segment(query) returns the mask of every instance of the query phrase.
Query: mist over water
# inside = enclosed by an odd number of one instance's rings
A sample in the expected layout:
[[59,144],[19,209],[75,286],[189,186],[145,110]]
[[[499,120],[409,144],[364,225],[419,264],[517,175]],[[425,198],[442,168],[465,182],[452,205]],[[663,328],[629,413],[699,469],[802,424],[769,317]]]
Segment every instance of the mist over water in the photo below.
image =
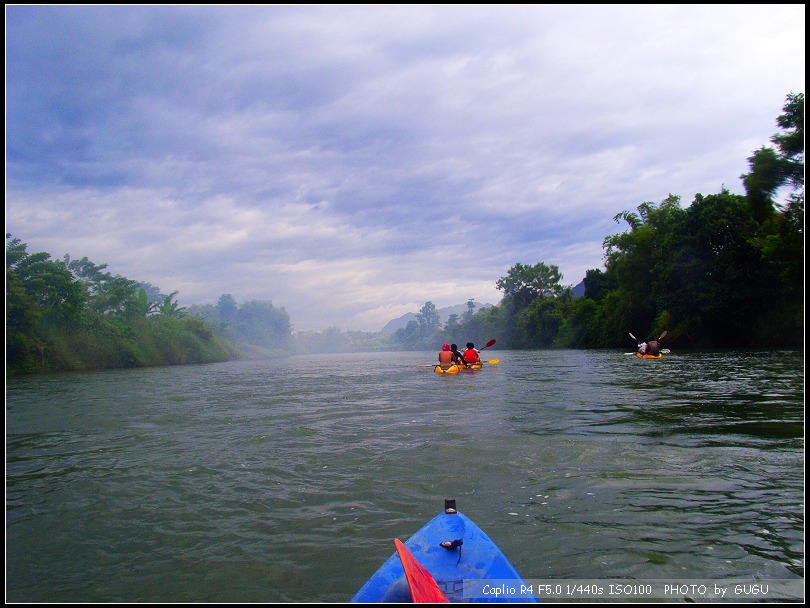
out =
[[393,538],[406,539],[439,511],[448,496],[499,545],[526,579],[639,579],[802,578],[804,574],[804,406],[803,353],[784,351],[675,353],[660,360],[642,360],[607,351],[485,351],[487,356],[500,361],[479,371],[446,376],[416,365],[434,363],[437,353],[351,354],[11,379],[7,386],[6,427],[7,601],[54,602],[345,602],[393,551]]

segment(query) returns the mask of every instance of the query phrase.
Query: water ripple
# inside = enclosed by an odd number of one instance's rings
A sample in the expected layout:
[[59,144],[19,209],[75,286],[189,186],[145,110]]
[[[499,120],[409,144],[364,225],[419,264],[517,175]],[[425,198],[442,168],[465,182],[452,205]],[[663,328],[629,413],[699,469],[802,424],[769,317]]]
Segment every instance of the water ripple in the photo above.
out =
[[416,367],[435,358],[435,353],[401,353],[398,368],[377,354],[295,357],[288,360],[63,375],[12,382],[7,388],[7,600],[36,602],[344,602],[393,551],[392,539],[409,537],[451,497],[499,544],[527,579],[803,577],[804,423],[802,353],[693,353],[648,362],[618,353],[582,351],[497,352],[501,362],[478,372],[447,376]]

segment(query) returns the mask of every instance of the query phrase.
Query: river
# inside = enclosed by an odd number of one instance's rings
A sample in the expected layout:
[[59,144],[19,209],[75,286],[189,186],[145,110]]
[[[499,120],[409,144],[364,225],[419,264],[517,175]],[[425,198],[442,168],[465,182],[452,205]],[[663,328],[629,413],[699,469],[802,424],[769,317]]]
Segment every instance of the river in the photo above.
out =
[[12,602],[346,602],[393,551],[393,537],[404,540],[440,511],[445,498],[456,498],[459,508],[495,540],[525,579],[754,579],[804,579],[804,358],[799,351],[677,352],[653,361],[610,351],[484,351],[485,369],[448,376],[418,365],[434,362],[436,353],[314,355],[272,360],[11,378],[6,387],[6,600]]

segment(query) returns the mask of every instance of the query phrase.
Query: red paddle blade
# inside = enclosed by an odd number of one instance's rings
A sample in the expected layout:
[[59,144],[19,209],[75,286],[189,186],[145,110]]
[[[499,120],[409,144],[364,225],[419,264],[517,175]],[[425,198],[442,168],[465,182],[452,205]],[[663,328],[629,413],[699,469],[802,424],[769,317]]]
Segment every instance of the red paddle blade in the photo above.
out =
[[395,546],[403,566],[412,597],[414,603],[450,603],[439,587],[431,575],[416,559],[403,543],[397,539],[394,539]]
[[497,340],[493,339],[486,343],[487,344],[483,347],[486,348],[488,348],[492,346],[497,342],[495,341]]

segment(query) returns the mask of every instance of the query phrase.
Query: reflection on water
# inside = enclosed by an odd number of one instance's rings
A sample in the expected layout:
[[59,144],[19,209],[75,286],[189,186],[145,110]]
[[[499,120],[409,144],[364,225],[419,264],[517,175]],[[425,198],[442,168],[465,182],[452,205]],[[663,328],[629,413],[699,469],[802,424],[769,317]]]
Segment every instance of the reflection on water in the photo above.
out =
[[392,538],[407,538],[438,511],[449,496],[499,544],[526,579],[803,578],[804,574],[803,517],[803,356],[794,352],[691,353],[650,360],[599,351],[496,351],[500,363],[457,375],[438,374],[416,365],[430,363],[436,353],[399,353],[396,366],[390,354],[293,357],[289,359],[16,379],[7,386],[7,599],[11,601],[282,601],[346,601],[393,551]]

